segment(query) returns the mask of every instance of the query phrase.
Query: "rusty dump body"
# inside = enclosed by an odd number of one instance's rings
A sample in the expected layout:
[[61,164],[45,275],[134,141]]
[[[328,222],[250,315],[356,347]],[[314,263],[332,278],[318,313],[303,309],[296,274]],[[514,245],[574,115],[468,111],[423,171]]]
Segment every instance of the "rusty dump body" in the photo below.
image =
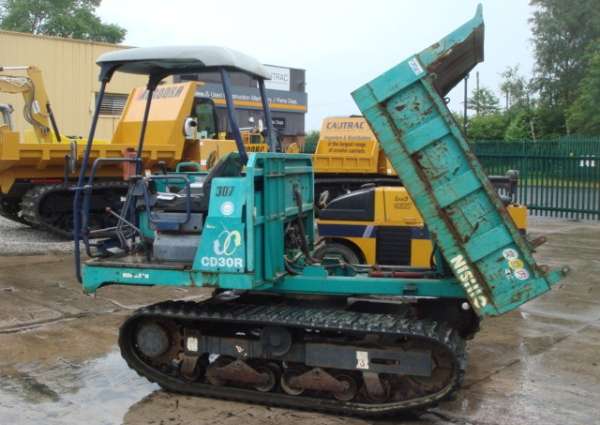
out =
[[[432,83],[439,95],[443,97],[447,94],[480,62],[484,61],[484,31],[483,20],[480,25],[476,25],[482,10],[478,8],[478,15],[471,21],[443,39],[427,48],[419,54],[419,58],[433,79]],[[472,29],[469,35],[462,39],[461,29]]]
[[524,236],[519,233],[447,108],[444,97],[483,57],[484,24],[480,5],[475,17],[440,41],[405,61],[353,92],[354,98],[418,208],[435,241],[466,291],[471,303],[480,315],[496,315],[509,311],[549,290],[551,285],[559,281],[567,269],[550,271],[545,267],[537,265],[532,255],[532,248]]

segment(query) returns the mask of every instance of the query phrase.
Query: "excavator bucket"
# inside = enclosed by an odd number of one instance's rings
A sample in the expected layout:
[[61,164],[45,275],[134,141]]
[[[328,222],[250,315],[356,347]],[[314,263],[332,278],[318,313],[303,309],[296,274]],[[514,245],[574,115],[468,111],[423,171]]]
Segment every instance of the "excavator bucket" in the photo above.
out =
[[532,255],[532,247],[518,230],[474,155],[447,107],[444,97],[483,57],[484,26],[481,5],[475,17],[440,41],[396,66],[353,92],[354,99],[419,210],[437,245],[465,290],[472,306],[482,316],[503,314],[544,293],[566,273],[566,268],[553,271],[538,265]]

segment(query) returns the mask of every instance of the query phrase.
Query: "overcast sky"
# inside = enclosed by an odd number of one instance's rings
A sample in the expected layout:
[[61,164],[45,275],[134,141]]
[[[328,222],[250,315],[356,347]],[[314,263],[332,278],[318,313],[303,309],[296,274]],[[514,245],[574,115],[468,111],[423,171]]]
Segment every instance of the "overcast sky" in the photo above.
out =
[[[219,45],[236,49],[255,57],[263,63],[306,69],[308,99],[307,130],[318,129],[325,116],[359,113],[351,98],[350,92],[400,62],[446,35],[474,15],[477,3],[482,2],[486,27],[485,46],[485,62],[476,68],[480,74],[480,84],[493,89],[499,94],[500,73],[508,66],[519,64],[523,74],[530,76],[533,64],[530,26],[528,20],[532,12],[527,0],[296,0],[227,0],[207,1],[161,0],[104,0],[98,12],[102,19],[125,27],[128,32],[124,43],[133,46],[178,45]],[[450,94],[452,110],[462,110],[462,88],[461,84]],[[473,87],[475,79],[473,74],[469,84]]]

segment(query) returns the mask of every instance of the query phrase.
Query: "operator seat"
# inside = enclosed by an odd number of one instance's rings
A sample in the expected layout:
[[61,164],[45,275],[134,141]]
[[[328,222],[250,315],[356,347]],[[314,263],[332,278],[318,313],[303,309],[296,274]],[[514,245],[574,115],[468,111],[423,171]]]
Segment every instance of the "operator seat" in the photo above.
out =
[[[154,220],[151,226],[156,230],[155,238],[152,243],[153,258],[160,261],[177,262],[189,264],[193,261],[200,242],[203,225],[209,206],[211,188],[213,179],[221,177],[236,177],[241,175],[243,165],[237,153],[230,153],[219,161],[202,180],[196,179],[195,184],[201,183],[200,191],[192,192],[188,198],[185,190],[180,191],[173,197],[162,196],[158,193],[154,195],[153,205],[151,209]],[[187,202],[191,202],[190,215],[186,222]]]
[[[241,175],[242,165],[239,155],[236,153],[230,153],[219,160],[202,181],[202,187],[200,192],[191,194],[191,213],[199,213],[208,211],[212,181],[214,178],[225,177],[237,177]],[[186,213],[187,196],[185,196],[185,190],[182,190],[181,195],[172,199],[166,199],[158,197],[153,208],[159,210],[166,212],[171,212]]]

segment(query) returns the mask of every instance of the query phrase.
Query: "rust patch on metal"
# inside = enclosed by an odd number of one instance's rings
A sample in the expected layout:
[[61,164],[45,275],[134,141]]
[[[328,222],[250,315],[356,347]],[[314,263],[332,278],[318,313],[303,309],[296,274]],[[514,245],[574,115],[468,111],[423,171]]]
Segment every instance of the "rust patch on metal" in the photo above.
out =
[[335,393],[339,393],[348,389],[344,382],[341,382],[322,368],[314,368],[309,371],[300,375],[292,377],[289,381],[289,383],[292,387],[310,390],[321,391],[325,391]]
[[215,382],[222,381],[230,381],[248,384],[255,384],[262,385],[268,382],[269,377],[264,373],[260,373],[243,361],[238,359],[231,362],[221,367],[208,367],[207,376]]

